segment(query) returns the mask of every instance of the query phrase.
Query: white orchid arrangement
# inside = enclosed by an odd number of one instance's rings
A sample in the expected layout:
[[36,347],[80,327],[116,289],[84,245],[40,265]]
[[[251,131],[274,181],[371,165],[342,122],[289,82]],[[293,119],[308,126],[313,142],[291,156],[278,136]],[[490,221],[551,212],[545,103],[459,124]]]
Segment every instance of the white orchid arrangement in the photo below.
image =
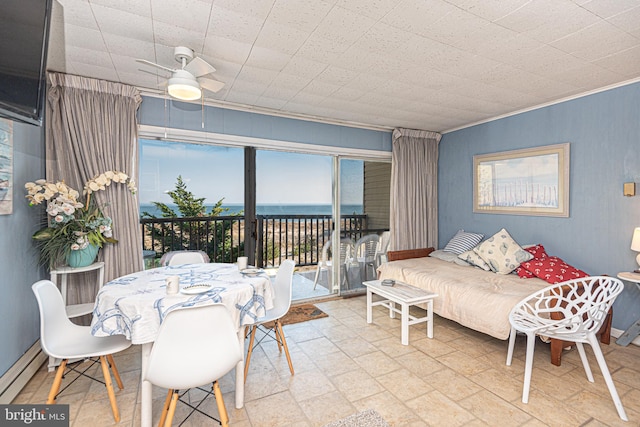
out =
[[64,262],[69,252],[84,249],[91,244],[101,248],[104,243],[117,243],[112,234],[112,220],[103,214],[100,208],[94,204],[90,195],[95,192],[104,190],[113,183],[126,184],[131,193],[135,194],[136,189],[135,184],[126,173],[115,171],[108,171],[94,177],[85,184],[83,193],[87,196],[84,204],[79,199],[79,192],[68,186],[62,181],[52,183],[42,179],[26,183],[27,197],[31,206],[47,202],[47,225],[32,235],[41,248],[41,259],[52,268]]

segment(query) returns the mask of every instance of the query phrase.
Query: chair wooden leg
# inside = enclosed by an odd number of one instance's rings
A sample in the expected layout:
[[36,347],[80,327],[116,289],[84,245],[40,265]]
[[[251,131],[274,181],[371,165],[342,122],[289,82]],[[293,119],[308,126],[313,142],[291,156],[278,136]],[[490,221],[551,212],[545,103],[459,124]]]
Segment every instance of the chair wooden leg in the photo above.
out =
[[229,425],[229,419],[228,414],[226,409],[221,391],[219,386],[218,381],[214,381],[212,386],[216,401],[220,418],[221,426],[226,427]]
[[164,427],[171,427],[172,421],[175,414],[176,407],[179,396],[179,392],[178,390],[174,390],[172,396],[169,407],[167,416]]
[[100,356],[100,360],[105,383],[109,397],[114,418],[117,424],[120,420],[120,416],[112,383],[108,365],[105,356]]
[[600,369],[608,388],[619,416],[623,421],[628,421],[626,413],[623,407],[622,403],[612,379],[597,338],[593,334],[587,337],[590,345],[591,345]]
[[251,329],[249,347],[248,346],[247,356],[245,361],[244,378],[244,382],[246,383],[247,376],[253,348],[257,326],[254,325],[250,327]]
[[275,321],[275,325],[276,335],[279,335],[282,342],[282,343],[288,363],[291,375],[294,375],[294,369],[292,363],[285,336],[282,327],[282,323],[281,325],[280,319],[279,319]]
[[536,336],[532,333],[527,333],[527,345],[526,354],[525,369],[523,390],[522,403],[528,403],[532,370],[534,353]]
[[278,331],[274,323],[274,328],[273,328],[275,333],[276,341],[278,347],[279,353],[281,353],[283,348],[281,339],[280,339]]
[[57,371],[47,399],[46,404],[54,404],[57,395],[59,391],[66,366],[67,362],[67,359],[63,359],[60,364]]
[[120,376],[118,371],[114,360],[112,355],[111,354],[106,356],[117,384],[120,390],[124,389],[124,387]]
[[158,427],[163,427],[165,423],[167,416],[172,397],[174,393],[174,389],[169,389],[166,398],[158,425]]

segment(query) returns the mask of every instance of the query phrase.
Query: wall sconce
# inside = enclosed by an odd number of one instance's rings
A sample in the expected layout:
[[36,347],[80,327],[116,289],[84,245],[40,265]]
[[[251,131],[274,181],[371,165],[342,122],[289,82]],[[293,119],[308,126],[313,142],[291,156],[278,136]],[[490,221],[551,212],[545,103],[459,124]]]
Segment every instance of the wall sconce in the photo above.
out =
[[628,182],[623,184],[623,195],[628,197],[636,195],[636,191],[635,186],[636,188],[635,182]]

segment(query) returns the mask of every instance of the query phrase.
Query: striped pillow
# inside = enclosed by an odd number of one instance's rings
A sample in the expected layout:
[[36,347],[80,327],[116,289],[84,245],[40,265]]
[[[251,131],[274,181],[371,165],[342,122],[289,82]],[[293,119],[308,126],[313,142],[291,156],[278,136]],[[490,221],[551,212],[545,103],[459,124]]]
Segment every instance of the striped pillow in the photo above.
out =
[[446,245],[443,250],[447,252],[451,252],[459,255],[474,248],[482,239],[485,236],[482,234],[467,232],[461,229],[456,234]]

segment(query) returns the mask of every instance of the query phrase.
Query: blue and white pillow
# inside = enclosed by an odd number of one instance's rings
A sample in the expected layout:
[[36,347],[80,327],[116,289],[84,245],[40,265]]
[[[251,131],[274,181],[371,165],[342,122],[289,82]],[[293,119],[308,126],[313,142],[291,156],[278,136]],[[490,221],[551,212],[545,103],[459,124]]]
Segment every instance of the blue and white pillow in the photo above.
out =
[[499,274],[509,274],[518,267],[521,263],[532,259],[533,255],[521,247],[510,235],[504,228],[486,240],[480,245],[474,248],[474,252],[477,254],[488,264],[492,271]]
[[457,255],[461,254],[472,249],[477,246],[484,236],[483,234],[474,233],[470,232],[466,232],[461,229],[454,236],[446,245],[443,250],[446,252],[451,252]]

